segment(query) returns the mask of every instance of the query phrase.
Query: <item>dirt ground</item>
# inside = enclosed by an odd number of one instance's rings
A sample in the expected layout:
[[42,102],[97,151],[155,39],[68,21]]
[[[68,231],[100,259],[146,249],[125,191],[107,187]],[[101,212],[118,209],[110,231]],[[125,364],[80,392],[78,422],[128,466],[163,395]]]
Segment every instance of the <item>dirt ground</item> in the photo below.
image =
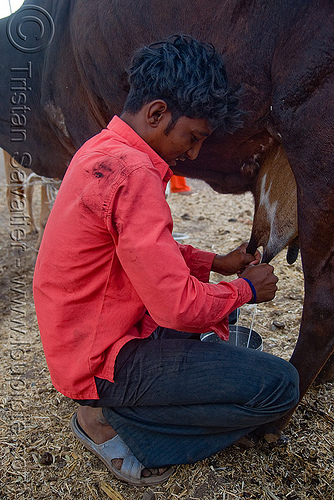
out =
[[[52,386],[40,342],[31,289],[33,270],[36,253],[33,248],[36,236],[15,232],[5,202],[5,185],[2,177],[0,191],[0,246],[1,300],[2,314],[0,336],[1,359],[0,378],[1,387],[0,410],[1,447],[0,452],[0,499],[60,499],[169,500],[230,500],[245,499],[268,500],[334,500],[334,478],[333,469],[334,433],[333,383],[310,389],[285,431],[286,439],[276,446],[262,443],[250,450],[245,451],[232,447],[194,465],[179,466],[166,484],[152,488],[133,487],[117,481],[100,461],[75,440],[69,429],[69,420],[77,405],[60,394]],[[191,196],[171,195],[169,199],[175,223],[174,230],[187,236],[184,241],[200,248],[220,253],[226,253],[250,237],[253,209],[251,195],[234,196],[218,195],[201,181],[189,181],[193,191]],[[297,338],[303,303],[303,277],[300,259],[290,267],[283,252],[273,261],[279,280],[279,290],[273,302],[256,306],[243,306],[239,324],[250,326],[254,318],[254,328],[263,338],[265,351],[289,359]],[[28,247],[19,254],[17,247],[24,240]],[[218,275],[212,275],[212,281],[218,281]]]

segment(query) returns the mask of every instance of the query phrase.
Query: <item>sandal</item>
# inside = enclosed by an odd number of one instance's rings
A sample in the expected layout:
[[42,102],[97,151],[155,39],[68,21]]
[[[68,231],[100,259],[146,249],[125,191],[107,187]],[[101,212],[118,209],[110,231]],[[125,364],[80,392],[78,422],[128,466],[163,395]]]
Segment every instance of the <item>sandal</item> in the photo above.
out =
[[[70,423],[72,431],[81,443],[98,457],[117,478],[132,485],[141,486],[153,485],[161,483],[167,480],[174,471],[173,467],[168,468],[165,472],[159,475],[153,475],[146,477],[141,476],[142,472],[146,467],[140,463],[122,439],[117,435],[113,438],[101,444],[97,444],[89,438],[79,425],[77,419],[77,414],[75,413],[72,418]],[[122,468],[119,471],[112,463],[112,459],[123,459]]]

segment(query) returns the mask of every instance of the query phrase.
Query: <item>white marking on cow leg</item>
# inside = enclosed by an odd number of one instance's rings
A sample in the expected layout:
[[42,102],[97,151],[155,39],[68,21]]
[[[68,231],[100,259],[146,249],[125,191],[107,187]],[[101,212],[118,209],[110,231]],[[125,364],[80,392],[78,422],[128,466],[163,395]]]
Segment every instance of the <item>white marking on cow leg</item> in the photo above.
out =
[[68,138],[70,138],[70,135],[66,126],[65,119],[65,118],[62,111],[60,107],[56,106],[55,104],[50,101],[46,104],[45,109],[46,113],[47,113],[51,120],[64,135]]
[[295,236],[296,231],[294,224],[290,224],[286,214],[282,213],[279,207],[279,203],[284,201],[280,198],[289,194],[290,193],[280,193],[277,200],[270,202],[270,193],[272,189],[272,180],[268,188],[266,188],[267,173],[265,174],[261,181],[260,199],[259,204],[265,212],[270,229],[267,243],[265,247],[266,252],[271,255],[275,255],[281,251]]
[[272,185],[272,181],[266,190],[266,185],[267,173],[262,177],[260,195],[259,207],[262,206],[265,211],[270,228],[270,232],[266,248],[271,251],[281,245],[280,244],[275,224],[275,218],[277,206],[277,201],[270,203],[270,192]]

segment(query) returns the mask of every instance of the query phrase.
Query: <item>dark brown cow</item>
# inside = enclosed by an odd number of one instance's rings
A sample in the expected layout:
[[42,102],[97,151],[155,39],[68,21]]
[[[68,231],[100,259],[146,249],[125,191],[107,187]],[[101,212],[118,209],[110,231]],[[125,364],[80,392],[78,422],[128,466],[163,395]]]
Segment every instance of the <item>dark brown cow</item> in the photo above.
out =
[[137,47],[179,32],[190,34],[201,40],[212,42],[223,56],[230,82],[242,85],[241,108],[245,111],[243,128],[229,137],[213,136],[207,140],[198,159],[178,166],[179,173],[207,180],[217,191],[239,193],[253,189],[263,154],[278,140],[283,146],[296,180],[297,187],[299,240],[305,276],[305,305],[299,338],[291,362],[299,369],[302,395],[334,350],[333,318],[334,212],[333,208],[334,162],[334,5],[332,0],[281,0],[99,0],[35,0],[34,5],[24,4],[23,10],[9,19],[0,22],[0,90],[0,144],[22,164],[45,176],[62,177],[74,151],[88,138],[105,126],[115,112],[120,114],[127,90],[124,68],[128,65],[130,56]]

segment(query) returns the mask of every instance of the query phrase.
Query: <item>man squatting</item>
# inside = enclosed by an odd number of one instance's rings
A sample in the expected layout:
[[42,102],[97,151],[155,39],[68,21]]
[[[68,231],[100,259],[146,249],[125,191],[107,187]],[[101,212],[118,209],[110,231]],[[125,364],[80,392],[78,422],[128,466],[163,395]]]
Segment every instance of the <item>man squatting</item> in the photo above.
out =
[[[47,224],[37,261],[34,279],[34,298],[43,347],[53,383],[58,391],[80,404],[70,424],[76,437],[102,460],[117,478],[136,485],[156,484],[166,480],[173,471],[172,465],[199,461],[238,441],[264,424],[278,419],[295,406],[298,400],[298,374],[293,366],[280,358],[254,350],[221,344],[200,342],[200,333],[212,330],[223,339],[228,339],[228,315],[244,303],[269,301],[275,296],[277,279],[271,265],[259,264],[259,251],[255,256],[246,253],[246,243],[224,256],[179,244],[173,239],[171,213],[165,198],[165,188],[177,161],[196,158],[204,140],[212,134],[230,134],[241,125],[237,93],[229,88],[223,62],[212,46],[182,34],[140,49],[134,56],[129,73],[130,90],[122,114],[113,117],[107,128],[89,140],[76,152],[66,173]],[[238,273],[238,278],[229,282],[209,283],[210,270],[225,276]]]

